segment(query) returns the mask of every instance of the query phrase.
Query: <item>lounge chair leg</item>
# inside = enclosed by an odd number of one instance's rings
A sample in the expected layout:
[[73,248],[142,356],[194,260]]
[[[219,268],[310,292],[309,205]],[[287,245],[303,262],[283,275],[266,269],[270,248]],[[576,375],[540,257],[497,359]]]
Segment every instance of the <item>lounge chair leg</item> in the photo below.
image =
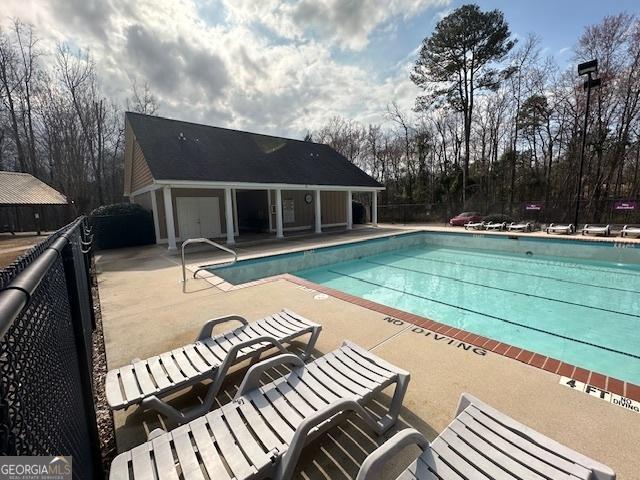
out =
[[309,440],[309,436],[312,430],[338,414],[343,414],[347,412],[353,412],[359,416],[380,436],[379,426],[363,407],[354,400],[348,399],[342,399],[328,405],[311,416],[302,421],[297,427],[288,449],[281,459],[275,473],[274,478],[278,480],[288,480],[292,477],[303,447]]
[[314,327],[306,347],[302,355],[301,356],[302,360],[307,360],[310,356],[314,349],[318,338],[321,332],[321,327]]
[[177,424],[181,425],[190,421],[209,412],[214,404],[216,396],[231,366],[235,364],[240,350],[255,344],[265,343],[270,344],[279,349],[281,353],[288,353],[282,345],[275,337],[262,336],[234,345],[229,351],[224,361],[218,368],[212,378],[212,383],[210,384],[201,404],[190,409],[181,412],[164,401],[155,396],[151,396],[144,399],[141,403],[143,407],[155,410]]
[[377,422],[381,429],[381,433],[385,432],[395,424],[399,415],[410,379],[410,374],[399,374],[394,393],[388,413]]
[[161,414],[171,421],[179,425],[186,421],[184,414],[164,401],[153,395],[142,400],[141,405],[144,409],[154,410]]

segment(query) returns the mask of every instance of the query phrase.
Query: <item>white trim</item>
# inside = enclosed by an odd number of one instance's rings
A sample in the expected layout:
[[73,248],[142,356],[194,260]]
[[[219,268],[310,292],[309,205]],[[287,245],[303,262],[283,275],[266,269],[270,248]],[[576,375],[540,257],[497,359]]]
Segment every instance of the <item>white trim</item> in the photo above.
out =
[[280,239],[284,238],[283,233],[283,222],[282,199],[282,193],[281,189],[276,189],[276,238]]
[[272,206],[271,200],[271,196],[270,194],[271,190],[267,190],[268,210],[269,227],[269,231],[272,232],[274,231],[273,224],[271,209],[271,204]]
[[239,236],[239,225],[238,220],[237,199],[237,190],[233,188],[232,197],[233,203],[234,219],[235,223],[234,228],[234,232],[235,236]]
[[131,192],[127,195],[130,197],[136,196],[150,191],[154,191],[162,188],[164,187],[160,184],[156,184],[154,180],[154,183],[151,184],[141,188],[133,192]]
[[378,227],[378,211],[377,194],[377,190],[376,192],[375,190],[371,192],[372,196],[371,217],[372,215],[371,222],[374,227]]
[[346,210],[346,228],[347,230],[351,230],[353,225],[352,204],[353,199],[351,190],[348,190],[346,196],[345,208]]
[[156,194],[155,191],[151,191],[150,193],[152,209],[154,228],[156,239],[156,244],[160,244],[160,232],[158,214]]
[[284,190],[309,190],[336,191],[348,191],[369,192],[373,190],[382,191],[386,187],[373,187],[341,185],[313,185],[273,183],[230,182],[214,181],[198,181],[176,180],[154,180],[155,185],[168,185],[183,188],[216,188],[220,189],[227,188],[231,188],[255,190],[277,189]]
[[163,195],[165,208],[166,230],[167,230],[168,248],[169,250],[173,251],[177,249],[176,243],[175,224],[174,220],[172,200],[171,189],[170,187],[163,187]]
[[224,191],[225,197],[225,217],[226,237],[226,241],[227,245],[234,245],[235,243],[234,235],[233,214],[233,210],[232,189],[226,187]]
[[321,204],[321,190],[314,190],[314,199],[315,227],[314,232],[320,234],[322,231]]

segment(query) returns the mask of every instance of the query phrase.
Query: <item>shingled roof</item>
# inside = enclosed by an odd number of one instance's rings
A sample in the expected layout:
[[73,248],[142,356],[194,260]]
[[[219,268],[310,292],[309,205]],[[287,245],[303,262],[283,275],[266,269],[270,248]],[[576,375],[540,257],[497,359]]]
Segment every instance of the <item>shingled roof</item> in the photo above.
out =
[[327,145],[216,127],[127,112],[126,116],[151,172],[155,180],[207,181],[306,185],[351,186],[378,188],[382,185],[350,162],[343,156]]
[[68,204],[67,200],[65,196],[59,192],[30,174],[24,173],[4,171],[0,171],[0,205],[37,205]]

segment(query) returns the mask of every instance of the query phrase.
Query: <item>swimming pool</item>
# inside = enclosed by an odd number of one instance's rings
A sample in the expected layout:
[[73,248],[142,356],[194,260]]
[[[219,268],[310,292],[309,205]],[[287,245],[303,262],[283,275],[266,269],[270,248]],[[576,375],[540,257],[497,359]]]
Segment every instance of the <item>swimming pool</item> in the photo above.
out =
[[307,280],[376,302],[426,317],[448,325],[555,358],[585,368],[638,384],[640,378],[640,249],[615,247],[608,243],[542,239],[510,240],[506,236],[496,237],[464,235],[447,236],[425,233],[364,242],[358,244],[250,260],[214,272],[235,284],[275,273],[289,272]]

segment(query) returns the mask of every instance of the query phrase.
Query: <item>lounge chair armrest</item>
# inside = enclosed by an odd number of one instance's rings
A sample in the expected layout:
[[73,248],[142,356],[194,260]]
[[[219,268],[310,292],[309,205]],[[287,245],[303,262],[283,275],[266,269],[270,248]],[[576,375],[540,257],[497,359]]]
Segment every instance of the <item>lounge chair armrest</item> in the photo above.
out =
[[309,435],[311,431],[336,415],[350,411],[359,415],[374,431],[378,432],[378,426],[376,421],[365,411],[363,407],[354,400],[350,399],[342,399],[328,405],[323,409],[318,411],[313,415],[307,418],[300,423],[296,429],[288,450],[283,456],[279,464],[274,478],[281,480],[288,480],[292,477],[301,452],[308,439]]
[[248,321],[243,317],[239,315],[229,315],[225,316],[219,317],[206,321],[202,327],[195,341],[201,341],[208,338],[212,338],[213,328],[217,325],[232,321],[238,321],[244,325],[248,325]]
[[290,353],[286,353],[260,361],[252,366],[247,372],[234,398],[236,400],[247,392],[257,389],[260,385],[259,381],[263,373],[270,368],[281,365],[288,365],[294,367],[304,367],[304,362],[297,356]]
[[168,408],[164,407],[159,411],[179,424],[183,424],[205,414],[210,411],[214,403],[216,396],[220,389],[229,370],[236,362],[240,350],[256,344],[263,343],[270,344],[277,348],[283,353],[287,352],[284,346],[276,338],[268,336],[260,336],[234,345],[228,352],[223,362],[215,372],[212,383],[209,386],[201,404],[178,416]]
[[358,474],[355,480],[379,480],[381,476],[382,467],[390,460],[396,456],[401,450],[411,445],[415,445],[424,451],[430,444],[421,433],[414,429],[408,428],[397,433],[374,451],[365,459],[361,466]]

